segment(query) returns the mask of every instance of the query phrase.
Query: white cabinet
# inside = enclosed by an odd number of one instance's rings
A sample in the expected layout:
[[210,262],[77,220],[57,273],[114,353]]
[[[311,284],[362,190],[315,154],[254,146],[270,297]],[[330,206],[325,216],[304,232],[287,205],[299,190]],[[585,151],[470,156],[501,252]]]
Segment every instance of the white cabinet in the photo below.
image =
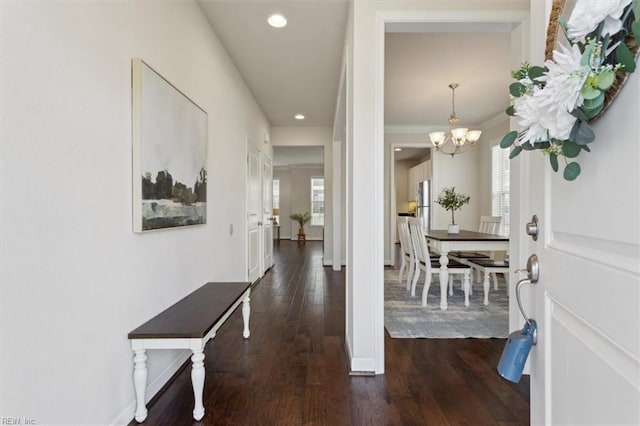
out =
[[419,171],[418,166],[416,166],[409,169],[408,174],[408,190],[407,195],[410,200],[416,200],[417,186],[418,182],[420,182],[420,179],[418,175]]
[[416,195],[417,187],[418,183],[424,181],[432,179],[432,160],[427,160],[409,169],[408,174],[408,195],[409,199],[415,199]]
[[424,162],[420,165],[422,168],[422,179],[423,181],[428,180],[432,180],[432,162],[433,161],[429,160]]

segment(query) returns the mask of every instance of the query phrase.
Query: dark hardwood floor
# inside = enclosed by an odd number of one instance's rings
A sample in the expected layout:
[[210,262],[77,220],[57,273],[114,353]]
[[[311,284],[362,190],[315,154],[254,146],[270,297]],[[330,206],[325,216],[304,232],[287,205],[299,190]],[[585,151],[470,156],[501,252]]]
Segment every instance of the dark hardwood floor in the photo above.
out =
[[200,423],[192,419],[193,399],[190,378],[190,363],[149,407],[147,425],[312,425],[506,425],[529,424],[529,380],[525,377],[517,386],[498,377],[495,369],[504,344],[503,339],[457,339],[445,340],[385,338],[386,374],[374,377],[350,376],[344,349],[345,306],[344,274],[322,266],[322,246],[320,242],[297,243],[283,240],[275,245],[275,265],[253,288],[251,296],[250,340],[242,339],[242,318],[239,308],[207,345],[205,352],[206,378],[204,392],[205,417]]

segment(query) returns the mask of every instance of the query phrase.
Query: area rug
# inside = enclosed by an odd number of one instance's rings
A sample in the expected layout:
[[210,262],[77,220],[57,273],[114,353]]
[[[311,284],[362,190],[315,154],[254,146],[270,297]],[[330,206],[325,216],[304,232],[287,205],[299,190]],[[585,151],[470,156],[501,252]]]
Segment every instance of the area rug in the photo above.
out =
[[453,296],[448,296],[448,309],[444,311],[440,310],[440,287],[435,274],[430,287],[426,308],[421,305],[422,286],[424,277],[423,273],[416,289],[416,296],[412,298],[406,288],[406,281],[397,283],[398,271],[394,269],[385,269],[385,327],[391,338],[430,338],[434,339],[447,338],[506,338],[508,334],[508,297],[503,279],[499,277],[499,287],[496,292],[491,284],[488,307],[483,304],[483,289],[481,283],[474,283],[473,294],[469,296],[470,303],[469,307],[464,307],[464,294],[460,286],[459,280],[455,280]]

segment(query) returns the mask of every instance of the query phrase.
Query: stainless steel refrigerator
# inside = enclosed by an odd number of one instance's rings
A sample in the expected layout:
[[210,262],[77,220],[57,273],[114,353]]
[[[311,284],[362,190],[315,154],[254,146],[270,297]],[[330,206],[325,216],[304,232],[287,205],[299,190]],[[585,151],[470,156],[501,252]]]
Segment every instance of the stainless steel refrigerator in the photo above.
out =
[[417,217],[421,218],[423,229],[428,230],[431,228],[431,186],[430,181],[423,181],[418,183],[417,188],[416,201],[417,199],[417,207],[416,211]]

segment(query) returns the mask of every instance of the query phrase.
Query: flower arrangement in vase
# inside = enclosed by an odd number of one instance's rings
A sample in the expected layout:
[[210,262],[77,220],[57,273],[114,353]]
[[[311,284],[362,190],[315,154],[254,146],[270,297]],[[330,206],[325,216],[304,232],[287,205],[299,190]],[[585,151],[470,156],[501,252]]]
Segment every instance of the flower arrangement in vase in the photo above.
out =
[[[564,180],[571,181],[577,178],[581,172],[580,165],[574,159],[583,151],[590,152],[589,144],[595,140],[595,133],[588,123],[603,113],[621,88],[628,74],[635,71],[640,33],[640,0],[594,0],[590,1],[576,1],[567,21],[560,15],[550,23],[549,33],[553,42],[553,52],[548,48],[547,60],[542,67],[524,63],[519,70],[512,71],[511,75],[516,81],[509,86],[509,91],[514,103],[506,110],[507,115],[514,116],[525,130],[507,132],[500,145],[503,149],[513,147],[509,158],[514,158],[522,151],[540,150],[549,157],[550,165],[555,172],[559,170],[558,157],[564,157],[565,166],[563,173]],[[566,41],[557,42],[555,34],[559,25]]]
[[452,218],[452,222],[449,226],[448,231],[449,234],[455,234],[459,233],[459,226],[455,222],[455,218],[454,214],[455,210],[461,210],[462,206],[469,203],[470,199],[470,196],[455,192],[455,186],[450,188],[444,188],[435,202],[444,208],[451,211]]

